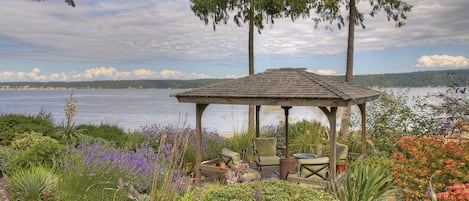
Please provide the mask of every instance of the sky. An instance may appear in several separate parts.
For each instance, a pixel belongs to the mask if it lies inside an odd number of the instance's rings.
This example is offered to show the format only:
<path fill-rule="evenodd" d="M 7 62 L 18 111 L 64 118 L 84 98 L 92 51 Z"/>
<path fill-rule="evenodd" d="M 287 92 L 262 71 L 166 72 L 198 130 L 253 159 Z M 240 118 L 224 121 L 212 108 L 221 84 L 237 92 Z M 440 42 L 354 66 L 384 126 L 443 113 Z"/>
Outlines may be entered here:
<path fill-rule="evenodd" d="M 238 27 L 232 20 L 225 24 L 220 24 L 214 32 L 212 24 L 207 26 L 190 10 L 190 0 L 75 0 L 76 8 L 70 7 L 61 0 L 47 0 L 40 2 L 25 0 L 0 0 L 0 82 L 23 81 L 78 81 L 101 80 L 157 79 L 233 78 L 248 75 L 248 25 Z M 394 73 L 450 69 L 469 69 L 469 0 L 411 0 L 405 1 L 413 6 L 412 10 L 407 16 L 406 25 L 397 29 L 395 23 L 387 21 L 384 12 L 373 18 L 366 13 L 369 8 L 369 0 L 360 0 L 357 7 L 365 13 L 365 29 L 356 26 L 355 41 L 354 74 L 371 74 Z M 289 18 L 276 20 L 274 24 L 267 24 L 260 34 L 254 33 L 255 73 L 274 68 L 307 68 L 313 72 L 323 74 L 344 75 L 346 63 L 347 29 L 326 30 L 322 24 L 316 30 L 312 19 L 300 19 L 293 22 Z"/>

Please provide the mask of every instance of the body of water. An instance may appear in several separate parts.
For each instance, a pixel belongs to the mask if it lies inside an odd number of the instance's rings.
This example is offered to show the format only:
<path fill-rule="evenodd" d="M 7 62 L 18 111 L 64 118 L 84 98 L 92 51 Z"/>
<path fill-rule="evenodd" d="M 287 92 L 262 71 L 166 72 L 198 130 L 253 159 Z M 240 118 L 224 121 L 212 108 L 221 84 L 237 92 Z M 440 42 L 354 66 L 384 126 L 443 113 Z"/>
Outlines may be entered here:
<path fill-rule="evenodd" d="M 133 89 L 102 89 L 98 90 L 75 90 L 75 96 L 78 111 L 76 118 L 76 124 L 93 124 L 98 125 L 102 123 L 117 125 L 128 131 L 132 131 L 146 125 L 155 124 L 184 124 L 195 128 L 195 104 L 189 103 L 179 103 L 176 98 L 170 96 L 170 95 L 184 90 L 154 89 L 137 90 Z M 54 120 L 58 125 L 65 120 L 64 111 L 65 99 L 69 97 L 71 91 L 65 90 L 0 90 L 0 113 L 5 114 L 13 113 L 17 114 L 36 115 L 42 110 L 49 112 L 53 115 Z M 209 105 L 203 115 L 203 127 L 212 130 L 224 133 L 228 133 L 247 128 L 247 106 L 233 105 Z M 327 122 L 325 116 L 315 107 L 293 107 L 290 111 L 291 121 L 306 119 Z M 268 106 L 262 106 L 260 113 L 261 126 L 275 124 L 284 119 L 284 112 L 280 107 Z M 422 95 L 446 90 L 445 88 L 409 88 L 409 96 Z M 399 89 L 384 89 L 394 91 Z"/>

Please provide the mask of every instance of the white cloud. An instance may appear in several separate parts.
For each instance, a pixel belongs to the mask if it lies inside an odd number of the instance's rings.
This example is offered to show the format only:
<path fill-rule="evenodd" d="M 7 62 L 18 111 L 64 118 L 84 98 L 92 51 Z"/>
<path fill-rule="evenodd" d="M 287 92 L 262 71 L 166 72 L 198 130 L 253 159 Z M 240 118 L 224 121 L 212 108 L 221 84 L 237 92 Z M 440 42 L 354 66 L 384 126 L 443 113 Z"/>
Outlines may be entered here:
<path fill-rule="evenodd" d="M 433 55 L 427 56 L 429 55 L 422 55 L 417 61 L 416 67 L 429 68 L 439 68 L 443 67 L 443 68 L 447 67 L 451 68 L 460 67 L 469 67 L 469 58 L 462 56 L 437 55 Z"/>
<path fill-rule="evenodd" d="M 46 76 L 41 74 L 41 69 L 36 67 L 37 68 L 33 68 L 30 72 L 16 72 L 8 71 L 0 72 L 0 76 L 1 80 L 0 81 L 17 81 L 17 80 L 21 81 L 25 80 L 38 81 L 43 81 L 47 79 L 47 77 Z"/>
<path fill-rule="evenodd" d="M 28 72 L 14 72 L 8 71 L 0 72 L 0 81 L 78 81 L 101 80 L 127 80 L 150 79 L 193 79 L 210 78 L 212 77 L 206 74 L 192 73 L 187 74 L 179 71 L 169 70 L 165 69 L 159 72 L 146 69 L 139 69 L 131 71 L 120 71 L 113 67 L 98 67 L 86 69 L 82 72 L 67 72 L 53 73 L 49 75 L 43 75 L 40 68 L 35 68 Z"/>
<path fill-rule="evenodd" d="M 166 78 L 175 78 L 184 76 L 185 74 L 181 72 L 177 71 L 169 70 L 166 69 L 162 70 L 159 74 L 161 77 Z"/>
<path fill-rule="evenodd" d="M 317 74 L 324 75 L 335 75 L 337 72 L 333 70 L 323 69 L 321 69 L 317 71 Z"/>
<path fill-rule="evenodd" d="M 227 79 L 236 79 L 244 77 L 249 76 L 249 74 L 245 74 L 237 75 L 234 74 L 230 75 L 225 75 L 224 78 Z"/>

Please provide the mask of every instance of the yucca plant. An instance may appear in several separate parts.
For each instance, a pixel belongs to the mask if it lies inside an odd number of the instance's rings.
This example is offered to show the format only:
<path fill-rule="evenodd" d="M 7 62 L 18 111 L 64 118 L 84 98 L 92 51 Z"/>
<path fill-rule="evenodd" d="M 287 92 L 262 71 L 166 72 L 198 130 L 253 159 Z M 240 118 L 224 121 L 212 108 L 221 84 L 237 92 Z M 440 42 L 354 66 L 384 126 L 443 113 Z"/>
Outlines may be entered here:
<path fill-rule="evenodd" d="M 58 133 L 62 140 L 71 142 L 75 140 L 79 140 L 84 138 L 83 131 L 83 129 L 81 129 L 75 126 L 74 119 L 78 111 L 77 112 L 76 100 L 73 96 L 74 94 L 74 90 L 72 90 L 70 95 L 68 99 L 65 99 L 65 103 L 64 112 L 66 119 L 66 123 L 62 122 L 62 126 L 58 128 Z"/>
<path fill-rule="evenodd" d="M 353 165 L 348 171 L 344 179 L 336 182 L 331 181 L 327 188 L 328 191 L 335 197 L 340 200 L 345 201 L 373 201 L 388 200 L 390 195 L 396 190 L 393 182 L 393 178 L 390 174 L 385 174 L 383 169 L 380 165 L 372 164 L 366 164 L 358 163 Z"/>
<path fill-rule="evenodd" d="M 23 201 L 38 201 L 49 200 L 53 198 L 54 187 L 54 183 L 56 183 L 56 179 L 52 171 L 46 168 L 39 166 L 33 166 L 32 168 L 19 170 L 13 173 L 10 177 L 8 182 L 9 182 L 12 200 Z"/>

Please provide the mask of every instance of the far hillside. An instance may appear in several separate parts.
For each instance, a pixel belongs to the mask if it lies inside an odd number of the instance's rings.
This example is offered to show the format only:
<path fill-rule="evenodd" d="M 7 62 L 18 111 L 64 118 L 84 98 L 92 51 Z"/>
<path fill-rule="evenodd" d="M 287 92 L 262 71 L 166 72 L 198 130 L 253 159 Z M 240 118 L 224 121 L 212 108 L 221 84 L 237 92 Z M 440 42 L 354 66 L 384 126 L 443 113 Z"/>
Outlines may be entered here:
<path fill-rule="evenodd" d="M 393 87 L 426 87 L 449 86 L 469 86 L 469 70 L 445 70 L 443 71 L 426 71 L 407 73 L 385 74 L 363 75 L 358 75 L 354 76 L 353 82 L 358 85 L 365 86 Z M 343 76 L 335 76 L 335 77 L 343 79 Z"/>
<path fill-rule="evenodd" d="M 68 82 L 0 82 L 0 89 L 49 89 L 66 88 L 89 89 L 150 89 L 154 88 L 163 89 L 174 89 L 195 88 L 208 85 L 227 80 L 228 79 L 199 79 L 197 80 L 118 80 L 96 81 Z M 467 70 L 455 70 L 433 71 L 426 71 L 406 73 L 384 74 L 356 75 L 354 77 L 353 83 L 357 85 L 369 87 L 426 87 L 449 86 L 469 86 L 469 69 Z M 344 76 L 335 75 L 330 77 L 343 80 Z"/>

